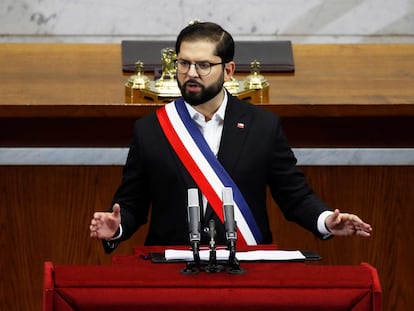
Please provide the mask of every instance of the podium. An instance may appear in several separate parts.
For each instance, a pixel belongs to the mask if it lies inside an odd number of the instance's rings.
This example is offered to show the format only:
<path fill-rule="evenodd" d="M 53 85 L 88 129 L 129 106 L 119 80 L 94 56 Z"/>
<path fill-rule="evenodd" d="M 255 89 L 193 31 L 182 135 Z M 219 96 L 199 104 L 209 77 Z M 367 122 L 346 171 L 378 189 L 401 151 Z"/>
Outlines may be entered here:
<path fill-rule="evenodd" d="M 381 288 L 376 269 L 367 263 L 353 266 L 330 266 L 310 264 L 302 262 L 242 262 L 243 268 L 247 271 L 243 274 L 230 274 L 225 272 L 213 273 L 183 274 L 179 271 L 184 267 L 184 263 L 154 263 L 146 257 L 151 248 L 144 253 L 125 256 L 114 256 L 111 265 L 55 265 L 51 262 L 44 262 L 44 300 L 43 311 L 98 310 L 102 311 L 123 310 L 213 310 L 290 310 L 351 310 L 355 311 L 370 310 L 381 310 Z"/>

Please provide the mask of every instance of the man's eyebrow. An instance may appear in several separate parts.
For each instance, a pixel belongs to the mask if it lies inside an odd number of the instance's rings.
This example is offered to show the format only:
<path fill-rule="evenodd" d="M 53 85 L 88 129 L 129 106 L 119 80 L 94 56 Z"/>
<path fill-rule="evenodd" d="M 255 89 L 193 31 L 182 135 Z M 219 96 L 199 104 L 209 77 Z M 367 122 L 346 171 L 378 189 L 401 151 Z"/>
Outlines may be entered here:
<path fill-rule="evenodd" d="M 179 58 L 176 60 L 185 61 L 191 63 L 204 63 L 204 62 L 208 63 L 206 62 L 210 63 L 214 63 L 214 61 L 209 60 L 205 59 L 207 60 L 201 60 L 193 62 L 190 61 L 184 58 Z"/>

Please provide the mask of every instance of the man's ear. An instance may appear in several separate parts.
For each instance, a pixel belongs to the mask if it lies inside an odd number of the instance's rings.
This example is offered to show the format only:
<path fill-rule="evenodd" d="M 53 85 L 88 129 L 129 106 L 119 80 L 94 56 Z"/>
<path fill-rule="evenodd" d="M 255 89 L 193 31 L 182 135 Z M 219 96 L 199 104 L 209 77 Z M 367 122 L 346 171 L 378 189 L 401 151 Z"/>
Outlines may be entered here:
<path fill-rule="evenodd" d="M 224 69 L 224 81 L 226 82 L 231 80 L 231 78 L 234 74 L 236 65 L 234 61 L 229 61 L 231 62 L 226 63 Z"/>

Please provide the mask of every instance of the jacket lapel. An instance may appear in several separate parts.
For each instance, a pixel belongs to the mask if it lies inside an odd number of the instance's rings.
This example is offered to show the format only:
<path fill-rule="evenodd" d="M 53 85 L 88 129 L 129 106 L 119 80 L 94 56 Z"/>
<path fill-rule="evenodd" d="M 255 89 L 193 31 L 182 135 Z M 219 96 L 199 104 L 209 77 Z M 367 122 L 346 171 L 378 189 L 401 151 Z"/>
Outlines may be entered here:
<path fill-rule="evenodd" d="M 237 163 L 246 140 L 248 129 L 251 124 L 251 116 L 243 109 L 243 105 L 239 105 L 236 98 L 230 95 L 229 96 L 229 100 L 227 105 L 223 129 L 220 146 L 218 154 L 218 158 L 219 160 L 230 175 Z"/>

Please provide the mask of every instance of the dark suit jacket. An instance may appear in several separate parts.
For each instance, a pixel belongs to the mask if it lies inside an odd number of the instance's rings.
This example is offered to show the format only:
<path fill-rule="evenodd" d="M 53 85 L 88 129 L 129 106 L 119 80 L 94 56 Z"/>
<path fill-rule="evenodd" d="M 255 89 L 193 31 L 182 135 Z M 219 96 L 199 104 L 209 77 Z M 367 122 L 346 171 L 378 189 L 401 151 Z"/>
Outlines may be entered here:
<path fill-rule="evenodd" d="M 296 160 L 283 133 L 280 120 L 278 116 L 259 107 L 240 100 L 229 94 L 218 158 L 238 186 L 250 207 L 263 236 L 261 243 L 271 243 L 272 239 L 266 208 L 266 186 L 270 188 L 272 195 L 288 220 L 295 221 L 318 236 L 317 219 L 322 212 L 328 209 L 317 197 L 307 184 L 303 174 L 296 166 Z M 150 220 L 149 230 L 145 245 L 189 245 L 187 209 L 187 189 L 197 186 L 176 155 L 163 133 L 155 114 L 155 112 L 135 122 L 134 136 L 123 173 L 123 180 L 115 195 L 113 203 L 118 202 L 121 207 L 122 224 L 124 232 L 121 240 L 128 239 L 143 224 Z M 225 243 L 224 227 L 216 218 L 217 243 Z M 209 210 L 204 218 L 203 225 L 208 226 L 208 220 L 215 216 Z M 237 123 L 244 123 L 244 128 L 238 128 Z"/>

